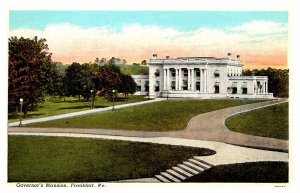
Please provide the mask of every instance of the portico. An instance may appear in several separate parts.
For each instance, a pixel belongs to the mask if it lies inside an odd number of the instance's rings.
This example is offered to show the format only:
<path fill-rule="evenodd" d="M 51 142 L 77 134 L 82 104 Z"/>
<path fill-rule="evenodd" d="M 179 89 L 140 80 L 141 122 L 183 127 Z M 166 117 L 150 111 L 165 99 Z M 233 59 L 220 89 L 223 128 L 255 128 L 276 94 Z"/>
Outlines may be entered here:
<path fill-rule="evenodd" d="M 202 93 L 206 93 L 207 91 L 207 69 L 203 68 L 194 68 L 190 67 L 186 68 L 175 67 L 166 67 L 162 69 L 164 74 L 163 79 L 163 90 L 176 91 L 188 90 L 189 91 L 197 91 Z"/>

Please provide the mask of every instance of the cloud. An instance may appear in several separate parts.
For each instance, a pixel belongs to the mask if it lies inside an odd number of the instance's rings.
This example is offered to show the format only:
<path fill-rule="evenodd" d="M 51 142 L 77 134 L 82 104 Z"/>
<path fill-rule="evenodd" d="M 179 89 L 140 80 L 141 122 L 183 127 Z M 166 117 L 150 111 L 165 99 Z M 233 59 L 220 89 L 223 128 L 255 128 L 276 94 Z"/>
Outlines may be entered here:
<path fill-rule="evenodd" d="M 261 21 L 253 20 L 255 21 L 248 22 L 243 24 L 239 26 L 232 27 L 231 30 L 236 32 L 243 33 L 251 35 L 270 35 L 275 34 L 273 35 L 280 34 L 286 34 L 288 29 L 287 24 L 272 22 L 274 21 Z"/>
<path fill-rule="evenodd" d="M 62 24 L 49 25 L 43 30 L 20 29 L 12 30 L 9 35 L 14 36 L 32 37 L 36 36 L 46 38 L 51 52 L 53 53 L 53 60 L 65 63 L 94 61 L 96 57 L 102 58 L 103 57 L 109 58 L 113 56 L 123 58 L 130 62 L 139 62 L 145 59 L 149 59 L 153 51 L 157 52 L 160 57 L 168 55 L 172 57 L 185 56 L 207 56 L 224 57 L 229 52 L 240 54 L 244 62 L 251 69 L 251 64 L 256 65 L 260 62 L 260 65 L 278 66 L 287 64 L 287 25 L 270 21 L 255 21 L 225 29 L 201 28 L 194 31 L 181 31 L 175 28 L 164 27 L 152 25 L 129 24 L 125 25 L 119 30 L 104 27 L 84 28 L 66 23 Z"/>

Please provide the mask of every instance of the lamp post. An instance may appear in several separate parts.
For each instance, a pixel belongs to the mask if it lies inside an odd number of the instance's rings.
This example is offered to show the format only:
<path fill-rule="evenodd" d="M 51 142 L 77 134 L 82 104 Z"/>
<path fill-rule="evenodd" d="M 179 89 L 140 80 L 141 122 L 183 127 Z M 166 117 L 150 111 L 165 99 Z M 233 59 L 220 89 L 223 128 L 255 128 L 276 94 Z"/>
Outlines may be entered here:
<path fill-rule="evenodd" d="M 91 95 L 91 109 L 92 109 L 94 105 L 93 104 L 93 92 L 95 91 L 91 90 L 90 89 Z"/>
<path fill-rule="evenodd" d="M 114 110 L 114 105 L 115 93 L 117 91 L 113 90 L 112 89 L 113 97 L 113 106 L 112 110 Z"/>
<path fill-rule="evenodd" d="M 169 98 L 169 90 L 167 90 L 167 101 Z"/>
<path fill-rule="evenodd" d="M 23 104 L 23 100 L 21 97 L 19 101 L 20 101 L 20 121 L 19 126 L 22 126 L 22 110 Z"/>

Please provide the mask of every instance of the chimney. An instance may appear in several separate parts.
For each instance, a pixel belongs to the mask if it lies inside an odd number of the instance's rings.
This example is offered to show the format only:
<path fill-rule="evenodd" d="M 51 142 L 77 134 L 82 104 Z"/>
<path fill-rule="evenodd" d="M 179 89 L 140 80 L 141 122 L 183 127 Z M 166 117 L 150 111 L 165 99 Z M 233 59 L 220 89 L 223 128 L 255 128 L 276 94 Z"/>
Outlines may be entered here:
<path fill-rule="evenodd" d="M 170 57 L 171 56 L 166 56 L 166 59 L 169 59 Z"/>
<path fill-rule="evenodd" d="M 157 54 L 153 53 L 152 59 L 157 59 Z"/>
<path fill-rule="evenodd" d="M 240 55 L 237 55 L 237 60 L 240 61 Z"/>
<path fill-rule="evenodd" d="M 227 57 L 230 61 L 232 59 L 232 55 L 233 54 L 229 53 L 228 52 Z"/>

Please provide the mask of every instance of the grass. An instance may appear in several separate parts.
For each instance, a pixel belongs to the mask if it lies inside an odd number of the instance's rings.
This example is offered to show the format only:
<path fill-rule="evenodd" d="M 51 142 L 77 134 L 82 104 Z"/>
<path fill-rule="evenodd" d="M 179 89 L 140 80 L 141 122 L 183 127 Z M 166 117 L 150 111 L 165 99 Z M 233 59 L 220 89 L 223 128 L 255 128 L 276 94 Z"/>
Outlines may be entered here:
<path fill-rule="evenodd" d="M 160 172 L 170 168 L 180 162 L 196 155 L 202 155 L 202 156 L 215 154 L 215 151 L 209 149 L 166 145 L 123 141 L 59 137 L 45 137 L 23 136 L 8 136 L 8 182 L 89 182 L 110 181 L 135 178 L 141 178 L 152 177 Z"/>
<path fill-rule="evenodd" d="M 256 110 L 238 115 L 228 119 L 226 122 L 226 126 L 230 129 L 237 132 L 260 136 L 288 140 L 288 103 L 284 103 L 282 104 L 276 105 Z"/>
<path fill-rule="evenodd" d="M 190 178 L 184 182 L 257 182 L 264 183 L 268 182 L 269 183 L 288 182 L 288 162 L 250 162 L 248 163 L 243 163 L 224 165 L 216 166 Z"/>
<path fill-rule="evenodd" d="M 167 100 L 169 101 L 164 101 L 132 107 L 122 109 L 113 111 L 87 115 L 78 117 L 57 120 L 29 125 L 33 127 L 50 127 L 73 128 L 103 128 L 116 129 L 139 130 L 165 131 L 172 130 L 180 130 L 185 128 L 190 119 L 199 114 L 208 112 L 224 108 L 257 102 L 254 100 Z"/>
<path fill-rule="evenodd" d="M 89 110 L 91 105 L 91 101 L 88 101 L 78 100 L 78 98 L 71 97 L 67 97 L 65 101 L 61 99 L 50 98 L 46 99 L 46 101 L 42 103 L 40 103 L 40 105 L 36 110 L 28 112 L 28 114 L 25 120 L 29 119 L 45 117 L 49 116 L 62 114 L 80 111 L 87 110 Z M 131 95 L 128 100 L 122 97 L 117 98 L 115 104 L 115 105 L 119 105 L 121 104 L 137 102 L 147 100 L 144 97 Z M 105 99 L 101 97 L 101 98 L 97 97 L 95 101 L 95 108 L 102 108 L 110 106 L 112 106 L 112 102 Z M 8 117 L 9 121 L 7 122 L 14 122 L 19 120 L 19 115 L 15 114 L 9 114 Z"/>

